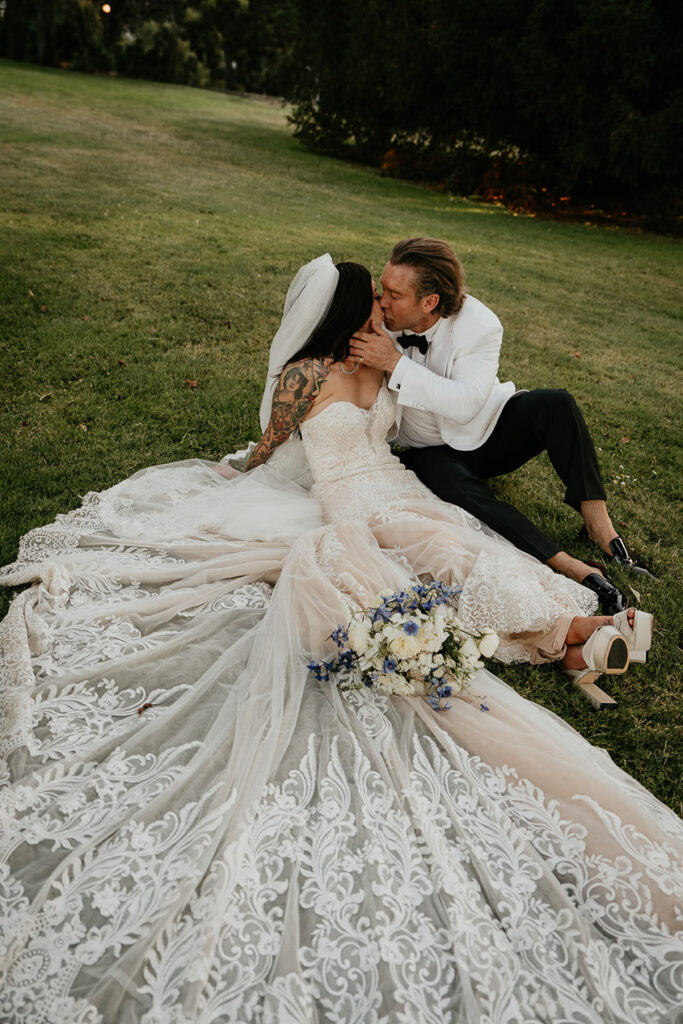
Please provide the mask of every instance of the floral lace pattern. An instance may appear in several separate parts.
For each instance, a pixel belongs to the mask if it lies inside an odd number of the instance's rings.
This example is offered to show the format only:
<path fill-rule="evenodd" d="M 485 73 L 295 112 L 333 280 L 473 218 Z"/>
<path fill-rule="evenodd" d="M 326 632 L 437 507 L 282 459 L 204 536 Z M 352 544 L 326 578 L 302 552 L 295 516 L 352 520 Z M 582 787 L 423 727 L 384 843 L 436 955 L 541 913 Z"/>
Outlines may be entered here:
<path fill-rule="evenodd" d="M 677 818 L 568 727 L 484 671 L 440 719 L 422 701 L 339 691 L 313 681 L 304 666 L 320 653 L 346 599 L 371 601 L 375 588 L 439 571 L 462 583 L 461 615 L 498 617 L 512 633 L 564 613 L 581 595 L 528 558 L 509 562 L 510 547 L 430 496 L 388 453 L 384 439 L 392 399 L 383 391 L 369 413 L 343 403 L 304 425 L 303 435 L 329 497 L 327 525 L 293 487 L 261 473 L 242 512 L 242 539 L 225 509 L 238 510 L 239 488 L 201 464 L 154 468 L 24 538 L 19 561 L 2 572 L 2 583 L 36 582 L 14 599 L 0 629 L 0 1016 L 5 1024 L 311 1024 L 672 1024 L 683 1000 L 678 939 L 681 831 Z M 372 463 L 337 491 L 326 432 Z M 153 524 L 177 527 L 173 541 Z M 203 509 L 202 480 L 213 500 Z M 279 528 L 285 506 L 289 530 Z"/>
<path fill-rule="evenodd" d="M 126 812 L 149 803 L 179 776 L 193 754 L 192 748 L 170 748 L 162 759 L 129 757 L 119 748 L 98 768 L 86 764 L 66 773 L 53 769 L 37 783 L 17 787 L 4 820 L 16 824 L 11 841 L 77 851 L 90 841 L 89 853 L 76 853 L 53 878 L 41 910 L 31 914 L 21 886 L 4 868 L 1 896 L 7 924 L 3 939 L 9 965 L 0 1005 L 4 1020 L 17 1024 L 59 1019 L 53 1007 L 69 1007 L 76 1021 L 112 1020 L 129 1010 L 85 1003 L 69 995 L 79 973 L 126 958 L 146 934 L 154 938 L 140 965 L 131 967 L 129 998 L 141 1024 L 243 1020 L 358 1022 L 559 1021 L 663 1023 L 675 1009 L 677 941 L 650 910 L 650 884 L 675 872 L 675 850 L 661 847 L 658 858 L 642 857 L 648 843 L 612 816 L 609 827 L 623 851 L 615 860 L 588 850 L 586 827 L 562 816 L 554 803 L 510 768 L 493 768 L 449 742 L 416 733 L 400 789 L 392 756 L 395 739 L 390 700 L 353 692 L 346 701 L 357 726 L 356 735 L 337 736 L 323 759 L 321 739 L 310 733 L 300 762 L 268 785 L 232 840 L 219 841 L 235 798 L 216 787 L 174 811 L 126 823 Z M 297 950 L 287 949 L 293 933 L 299 936 Z"/>

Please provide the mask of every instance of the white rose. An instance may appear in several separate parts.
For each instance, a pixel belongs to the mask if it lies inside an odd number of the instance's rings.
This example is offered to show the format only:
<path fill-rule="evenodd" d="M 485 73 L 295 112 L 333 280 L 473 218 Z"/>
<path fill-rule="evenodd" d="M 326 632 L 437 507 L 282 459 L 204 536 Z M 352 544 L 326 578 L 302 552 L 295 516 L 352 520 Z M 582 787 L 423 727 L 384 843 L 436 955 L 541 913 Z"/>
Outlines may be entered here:
<path fill-rule="evenodd" d="M 397 657 L 403 659 L 409 659 L 413 658 L 420 652 L 421 646 L 417 637 L 406 634 L 402 634 L 394 639 L 389 643 L 389 647 L 392 653 Z"/>
<path fill-rule="evenodd" d="M 479 652 L 482 657 L 491 657 L 495 652 L 499 645 L 499 639 L 496 633 L 492 631 L 485 631 L 479 642 L 478 647 Z"/>
<path fill-rule="evenodd" d="M 444 630 L 437 625 L 432 623 L 427 623 L 420 629 L 420 635 L 423 649 L 432 652 L 438 651 L 443 645 L 446 635 Z"/>

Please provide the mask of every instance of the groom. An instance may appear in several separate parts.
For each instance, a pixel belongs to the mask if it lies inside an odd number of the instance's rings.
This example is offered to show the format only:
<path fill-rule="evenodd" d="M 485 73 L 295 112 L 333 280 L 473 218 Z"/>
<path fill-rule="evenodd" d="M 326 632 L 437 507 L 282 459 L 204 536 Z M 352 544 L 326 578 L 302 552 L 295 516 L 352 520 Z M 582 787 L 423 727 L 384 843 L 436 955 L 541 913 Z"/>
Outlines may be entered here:
<path fill-rule="evenodd" d="M 350 351 L 370 367 L 384 370 L 398 399 L 398 444 L 407 448 L 401 459 L 440 498 L 464 508 L 520 548 L 596 592 L 606 615 L 626 608 L 626 597 L 595 568 L 567 554 L 516 508 L 495 498 L 486 479 L 511 472 L 545 449 L 566 488 L 564 501 L 582 514 L 589 537 L 619 565 L 645 573 L 634 564 L 609 517 L 595 449 L 582 414 L 572 396 L 564 390 L 517 391 L 512 381 L 501 383 L 497 376 L 503 330 L 497 316 L 477 299 L 464 293 L 462 267 L 447 243 L 431 238 L 411 238 L 396 244 L 380 278 L 383 292 L 380 302 L 387 331 L 357 334 Z"/>

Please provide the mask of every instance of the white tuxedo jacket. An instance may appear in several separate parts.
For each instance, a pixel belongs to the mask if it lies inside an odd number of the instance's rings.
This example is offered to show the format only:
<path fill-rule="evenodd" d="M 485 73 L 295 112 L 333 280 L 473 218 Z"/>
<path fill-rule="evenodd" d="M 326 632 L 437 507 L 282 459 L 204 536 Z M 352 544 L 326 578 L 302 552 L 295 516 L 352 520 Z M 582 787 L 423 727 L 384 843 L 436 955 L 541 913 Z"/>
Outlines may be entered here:
<path fill-rule="evenodd" d="M 405 356 L 400 360 L 389 381 L 389 386 L 398 396 L 396 434 L 403 419 L 408 419 L 411 408 L 434 413 L 443 442 L 458 450 L 473 450 L 481 446 L 491 433 L 505 404 L 516 391 L 512 381 L 501 383 L 497 376 L 503 329 L 498 317 L 480 301 L 468 294 L 459 313 L 447 318 L 441 318 L 426 334 L 431 343 L 423 366 Z"/>

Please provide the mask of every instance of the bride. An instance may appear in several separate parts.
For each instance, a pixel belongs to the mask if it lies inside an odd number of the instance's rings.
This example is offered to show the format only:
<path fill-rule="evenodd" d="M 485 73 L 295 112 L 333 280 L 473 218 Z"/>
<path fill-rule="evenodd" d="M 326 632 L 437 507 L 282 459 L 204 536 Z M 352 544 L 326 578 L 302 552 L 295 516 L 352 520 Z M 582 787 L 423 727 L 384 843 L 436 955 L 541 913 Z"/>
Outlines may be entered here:
<path fill-rule="evenodd" d="M 367 606 L 379 590 L 398 590 L 426 576 L 461 586 L 457 616 L 467 626 L 498 631 L 501 660 L 562 661 L 580 680 L 627 666 L 629 655 L 650 645 L 647 616 L 595 617 L 594 595 L 510 546 L 465 513 L 436 499 L 392 456 L 385 439 L 393 420 L 392 398 L 376 373 L 348 358 L 348 340 L 373 314 L 373 289 L 368 271 L 324 256 L 302 268 L 292 284 L 271 354 L 271 380 L 262 405 L 263 436 L 248 457 L 248 472 L 229 478 L 199 460 L 147 469 L 22 538 L 18 560 L 0 572 L 5 585 L 32 584 L 15 598 L 2 625 L 1 964 L 0 1020 L 11 1022 L 186 1024 L 217 1022 L 596 1022 L 672 1022 L 682 998 L 675 898 L 680 896 L 680 823 L 670 811 L 567 725 L 483 669 L 449 711 L 435 711 L 423 698 L 389 698 L 363 689 L 345 693 L 310 676 L 308 661 L 325 656 L 349 601 Z"/>

